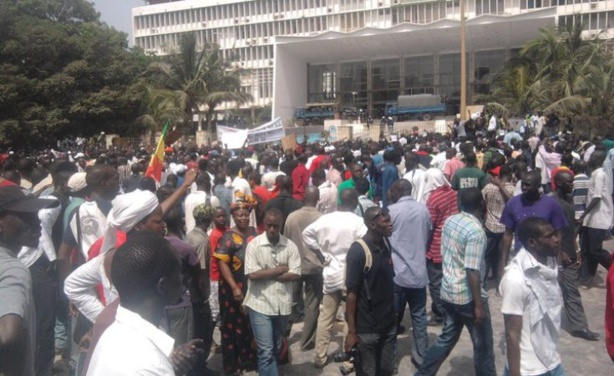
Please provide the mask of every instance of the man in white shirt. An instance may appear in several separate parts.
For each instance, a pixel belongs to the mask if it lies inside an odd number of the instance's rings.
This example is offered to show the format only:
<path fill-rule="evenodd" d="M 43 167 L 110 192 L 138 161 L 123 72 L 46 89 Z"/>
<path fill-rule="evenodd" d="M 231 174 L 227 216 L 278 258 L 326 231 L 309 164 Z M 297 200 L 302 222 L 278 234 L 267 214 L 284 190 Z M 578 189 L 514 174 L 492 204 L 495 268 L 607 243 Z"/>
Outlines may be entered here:
<path fill-rule="evenodd" d="M 113 282 L 119 294 L 121 303 L 118 308 L 114 323 L 103 333 L 93 353 L 87 374 L 89 376 L 106 375 L 125 376 L 142 374 L 166 376 L 176 374 L 170 357 L 174 346 L 174 339 L 157 328 L 163 317 L 165 306 L 176 303 L 182 294 L 181 263 L 168 242 L 157 234 L 145 232 L 135 235 L 126 241 L 118 250 L 112 261 L 111 272 Z M 197 346 L 182 349 L 188 357 L 203 351 Z"/>
<path fill-rule="evenodd" d="M 311 175 L 311 179 L 314 186 L 318 188 L 320 197 L 316 208 L 323 214 L 327 214 L 337 210 L 338 190 L 336 186 L 331 182 L 326 180 L 326 172 L 322 169 L 315 169 Z"/>
<path fill-rule="evenodd" d="M 580 275 L 580 283 L 590 289 L 599 264 L 608 271 L 613 260 L 610 254 L 603 249 L 603 243 L 609 230 L 612 226 L 614 212 L 612 196 L 613 187 L 610 161 L 606 159 L 606 153 L 602 150 L 597 150 L 590 156 L 589 165 L 592 170 L 587 198 L 587 207 L 578 220 L 582 225 L 580 236 L 582 256 L 582 267 Z"/>
<path fill-rule="evenodd" d="M 198 205 L 205 204 L 211 205 L 214 209 L 220 206 L 220 201 L 216 197 L 211 195 L 211 181 L 209 175 L 206 173 L 201 172 L 195 182 L 197 190 L 187 195 L 184 202 L 185 210 L 185 220 L 186 234 L 193 230 L 196 224 L 194 218 L 193 211 Z"/>
<path fill-rule="evenodd" d="M 315 358 L 314 363 L 317 368 L 323 367 L 327 361 L 327 352 L 337 311 L 341 303 L 345 276 L 346 256 L 352 243 L 366 234 L 367 229 L 362 218 L 353 213 L 358 203 L 358 193 L 353 189 L 347 189 L 340 192 L 341 203 L 337 211 L 324 215 L 306 228 L 303 232 L 303 239 L 306 246 L 313 251 L 320 251 L 324 259 L 323 279 L 324 284 L 322 304 L 323 306 L 318 321 L 316 336 Z"/>
<path fill-rule="evenodd" d="M 502 312 L 504 316 L 506 336 L 506 373 L 512 376 L 541 375 L 562 376 L 564 373 L 557 347 L 560 331 L 561 311 L 563 304 L 562 294 L 557 280 L 557 265 L 556 261 L 560 240 L 559 234 L 548 221 L 537 217 L 526 218 L 520 225 L 518 232 L 523 247 L 508 265 L 499 287 L 502 298 Z"/>
<path fill-rule="evenodd" d="M 420 166 L 419 161 L 419 157 L 416 153 L 410 152 L 405 153 L 405 173 L 402 178 L 410 182 L 412 187 L 411 197 L 418 202 L 425 203 L 424 196 L 424 188 L 425 184 L 424 171 Z"/>
<path fill-rule="evenodd" d="M 262 176 L 262 184 L 271 192 L 274 188 L 276 178 L 280 175 L 285 175 L 285 173 L 279 170 L 279 158 L 273 157 L 270 161 L 270 166 L 271 170 Z"/>
<path fill-rule="evenodd" d="M 249 315 L 256 344 L 258 348 L 258 370 L 260 375 L 278 375 L 277 366 L 277 357 L 282 347 L 282 341 L 285 334 L 292 306 L 293 281 L 300 279 L 301 271 L 300 255 L 297 246 L 287 238 L 280 234 L 283 213 L 279 209 L 273 208 L 267 211 L 264 217 L 265 233 L 258 236 L 248 244 L 245 259 L 245 274 L 249 281 L 244 303 L 249 309 Z"/>

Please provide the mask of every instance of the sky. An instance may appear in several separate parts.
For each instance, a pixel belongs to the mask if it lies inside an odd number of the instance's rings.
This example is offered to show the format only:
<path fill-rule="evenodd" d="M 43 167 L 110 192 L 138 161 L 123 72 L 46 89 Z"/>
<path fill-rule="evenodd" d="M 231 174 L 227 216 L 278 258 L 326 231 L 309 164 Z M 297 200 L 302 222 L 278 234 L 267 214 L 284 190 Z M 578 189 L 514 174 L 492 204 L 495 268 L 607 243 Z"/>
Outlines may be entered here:
<path fill-rule="evenodd" d="M 121 31 L 125 32 L 129 34 L 129 43 L 132 44 L 131 29 L 132 31 L 131 9 L 135 7 L 146 5 L 145 0 L 87 0 L 94 2 L 95 8 L 101 15 L 101 20 Z"/>

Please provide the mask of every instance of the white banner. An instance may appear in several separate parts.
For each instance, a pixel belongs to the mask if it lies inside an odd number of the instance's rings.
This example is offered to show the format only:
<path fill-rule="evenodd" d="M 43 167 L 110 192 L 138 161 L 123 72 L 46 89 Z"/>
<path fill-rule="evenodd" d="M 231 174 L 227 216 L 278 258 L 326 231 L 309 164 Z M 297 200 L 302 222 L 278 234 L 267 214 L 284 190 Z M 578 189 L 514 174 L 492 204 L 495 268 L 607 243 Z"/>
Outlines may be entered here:
<path fill-rule="evenodd" d="M 283 126 L 282 118 L 280 117 L 253 129 L 247 130 L 242 130 L 230 127 L 222 126 L 217 125 L 217 140 L 228 149 L 238 149 L 244 147 L 246 139 L 247 139 L 249 145 L 264 143 L 277 142 L 281 140 L 285 136 L 285 132 Z"/>
<path fill-rule="evenodd" d="M 240 129 L 224 126 L 218 125 L 216 126 L 217 130 L 217 141 L 221 143 L 224 134 L 229 134 L 236 133 L 240 131 Z"/>
<path fill-rule="evenodd" d="M 285 136 L 285 132 L 283 126 L 283 122 L 280 116 L 272 121 L 265 124 L 249 131 L 248 134 L 248 144 L 250 145 L 263 143 L 278 142 Z"/>
<path fill-rule="evenodd" d="M 227 132 L 222 134 L 221 144 L 227 149 L 238 149 L 243 148 L 248 137 L 248 130 L 240 130 L 237 132 Z"/>

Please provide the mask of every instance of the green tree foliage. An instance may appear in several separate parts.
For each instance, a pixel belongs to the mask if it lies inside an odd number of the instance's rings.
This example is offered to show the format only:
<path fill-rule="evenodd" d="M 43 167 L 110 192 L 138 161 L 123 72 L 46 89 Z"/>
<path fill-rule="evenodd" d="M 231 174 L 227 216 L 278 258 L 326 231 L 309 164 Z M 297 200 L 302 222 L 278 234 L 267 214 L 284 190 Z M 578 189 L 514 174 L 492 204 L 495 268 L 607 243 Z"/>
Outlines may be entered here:
<path fill-rule="evenodd" d="M 583 27 L 578 16 L 572 24 L 562 26 L 557 29 L 542 29 L 539 37 L 526 43 L 517 56 L 510 60 L 501 74 L 494 78 L 492 85 L 492 94 L 486 100 L 497 102 L 504 106 L 512 113 L 523 114 L 538 110 L 548 113 L 555 113 L 560 117 L 566 119 L 569 124 L 581 130 L 591 132 L 596 126 L 605 132 L 603 125 L 610 124 L 614 121 L 614 61 L 612 51 L 607 49 L 605 42 L 599 35 L 591 38 L 582 38 Z"/>
<path fill-rule="evenodd" d="M 240 77 L 241 71 L 233 68 L 230 62 L 223 59 L 218 47 L 214 45 L 206 45 L 202 50 L 198 49 L 195 33 L 185 33 L 180 40 L 178 49 L 158 62 L 152 63 L 148 69 L 147 76 L 150 84 L 158 88 L 183 93 L 184 110 L 189 123 L 197 115 L 200 129 L 203 109 L 206 119 L 208 131 L 211 132 L 216 108 L 225 102 L 233 102 L 238 105 L 252 100 L 252 96 L 240 91 Z"/>
<path fill-rule="evenodd" d="M 0 88 L 0 143 L 9 143 L 17 147 L 51 145 L 55 140 L 70 136 L 91 136 L 101 132 L 127 134 L 139 133 L 144 129 L 134 121 L 139 115 L 141 95 L 134 83 L 152 59 L 140 51 L 128 49 L 127 35 L 100 22 L 99 17 L 92 4 L 84 0 L 0 0 Z"/>

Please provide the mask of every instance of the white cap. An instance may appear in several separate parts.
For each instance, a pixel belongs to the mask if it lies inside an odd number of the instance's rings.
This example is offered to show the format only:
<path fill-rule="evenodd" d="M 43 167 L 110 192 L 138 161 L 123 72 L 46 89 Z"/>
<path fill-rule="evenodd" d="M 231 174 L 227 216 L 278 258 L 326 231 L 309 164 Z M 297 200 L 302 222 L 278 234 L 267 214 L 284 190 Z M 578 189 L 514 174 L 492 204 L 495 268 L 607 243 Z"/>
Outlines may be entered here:
<path fill-rule="evenodd" d="M 67 185 L 70 192 L 78 192 L 86 188 L 87 187 L 86 178 L 86 173 L 84 172 L 79 172 L 74 174 L 73 174 L 68 181 Z"/>

